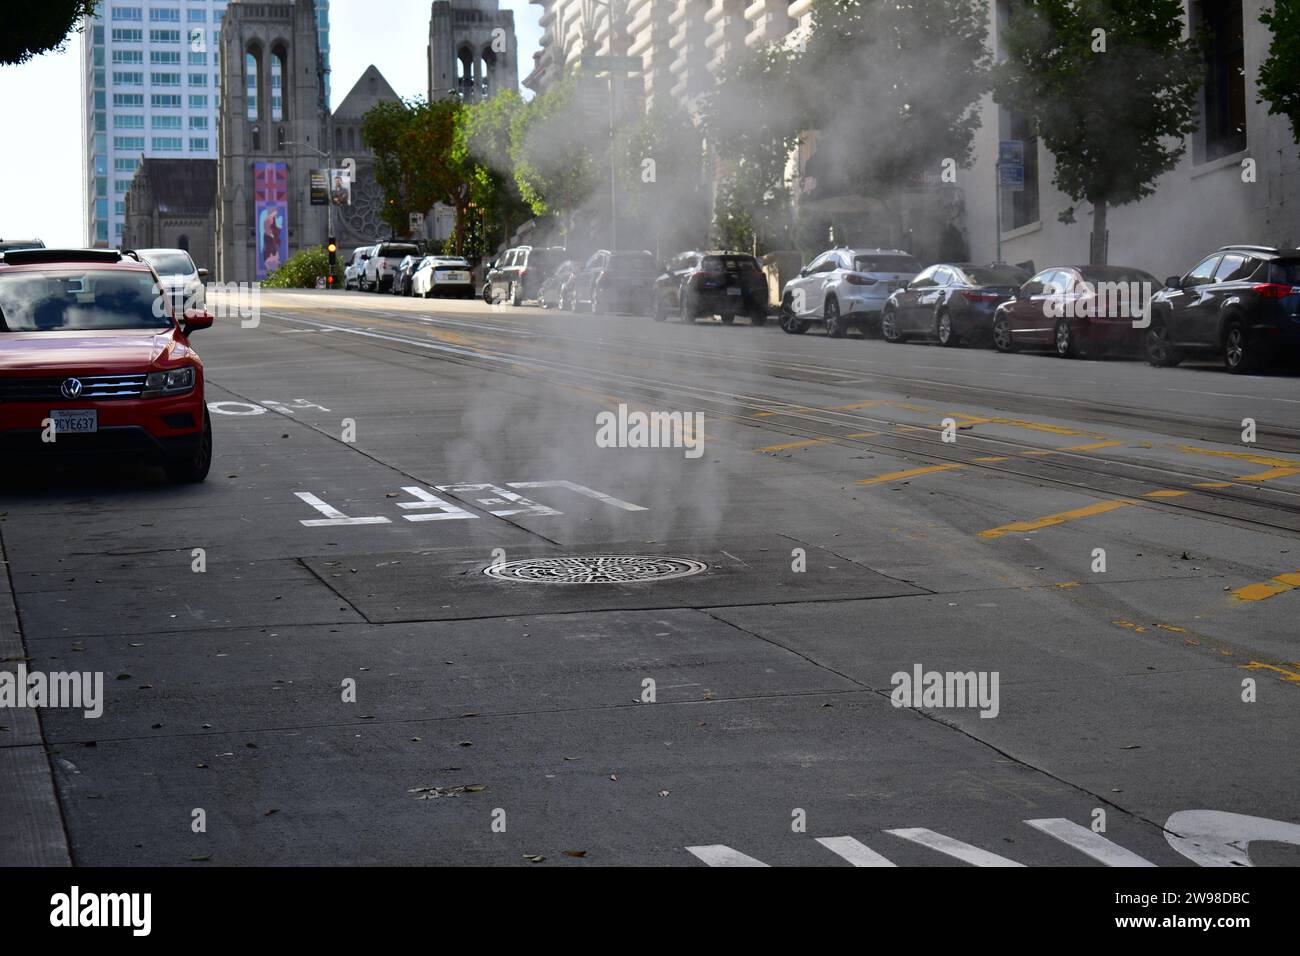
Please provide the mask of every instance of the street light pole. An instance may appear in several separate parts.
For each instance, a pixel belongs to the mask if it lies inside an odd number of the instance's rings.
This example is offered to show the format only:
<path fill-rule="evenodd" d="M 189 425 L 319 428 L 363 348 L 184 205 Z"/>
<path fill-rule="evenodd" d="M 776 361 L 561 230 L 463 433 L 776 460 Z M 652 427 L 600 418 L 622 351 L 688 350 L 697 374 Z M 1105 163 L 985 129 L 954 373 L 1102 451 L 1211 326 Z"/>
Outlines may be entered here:
<path fill-rule="evenodd" d="M 333 204 L 329 196 L 329 175 L 332 168 L 332 151 L 324 152 L 309 144 L 294 142 L 287 142 L 283 145 L 304 147 L 315 153 L 326 161 L 326 172 L 327 178 L 326 182 L 327 230 L 329 237 L 334 235 L 332 214 Z"/>

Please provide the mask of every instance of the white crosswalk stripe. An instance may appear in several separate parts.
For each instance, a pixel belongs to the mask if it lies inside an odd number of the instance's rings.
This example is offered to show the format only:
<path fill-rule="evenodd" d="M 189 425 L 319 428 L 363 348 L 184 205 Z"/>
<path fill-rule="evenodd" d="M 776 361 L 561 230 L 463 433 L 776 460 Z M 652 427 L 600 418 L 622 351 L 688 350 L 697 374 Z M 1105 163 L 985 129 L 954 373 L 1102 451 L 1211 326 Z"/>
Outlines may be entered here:
<path fill-rule="evenodd" d="M 856 867 L 895 867 L 895 864 L 852 837 L 846 836 L 817 838 L 816 842 L 830 850 Z"/>
<path fill-rule="evenodd" d="M 706 845 L 704 846 L 690 846 L 685 849 L 711 867 L 765 867 L 769 865 L 724 845 Z"/>
<path fill-rule="evenodd" d="M 1006 858 L 925 828 L 906 828 L 882 831 L 892 835 L 915 842 L 975 866 L 984 867 L 1020 867 L 1024 865 Z"/>
<path fill-rule="evenodd" d="M 1047 818 L 1024 821 L 1029 825 L 1075 848 L 1107 866 L 1118 867 L 1155 867 L 1153 863 L 1085 827 L 1063 818 Z"/>

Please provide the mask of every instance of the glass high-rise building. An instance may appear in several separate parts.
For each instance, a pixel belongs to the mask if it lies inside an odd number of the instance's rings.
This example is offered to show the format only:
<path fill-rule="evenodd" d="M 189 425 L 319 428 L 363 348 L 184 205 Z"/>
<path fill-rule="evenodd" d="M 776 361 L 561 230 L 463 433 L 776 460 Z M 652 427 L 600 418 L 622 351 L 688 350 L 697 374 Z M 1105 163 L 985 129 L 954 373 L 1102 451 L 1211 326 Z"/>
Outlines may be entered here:
<path fill-rule="evenodd" d="M 102 0 L 96 15 L 85 22 L 82 34 L 83 78 L 82 93 L 85 217 L 85 242 L 89 246 L 112 247 L 121 244 L 126 194 L 141 157 L 216 159 L 217 113 L 220 95 L 219 35 L 228 0 Z M 315 0 L 319 42 L 326 72 L 326 95 L 329 89 L 328 0 Z"/>

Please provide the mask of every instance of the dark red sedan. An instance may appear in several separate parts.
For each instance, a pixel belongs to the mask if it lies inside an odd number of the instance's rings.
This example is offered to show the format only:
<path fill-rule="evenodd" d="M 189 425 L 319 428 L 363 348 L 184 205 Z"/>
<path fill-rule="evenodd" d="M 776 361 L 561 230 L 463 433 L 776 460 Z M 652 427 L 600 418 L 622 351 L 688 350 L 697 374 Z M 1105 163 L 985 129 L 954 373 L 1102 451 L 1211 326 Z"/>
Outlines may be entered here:
<path fill-rule="evenodd" d="M 194 331 L 213 324 L 208 312 L 187 312 L 179 321 L 154 269 L 131 254 L 110 250 L 38 250 L 11 251 L 0 257 L 0 458 L 45 460 L 109 455 L 136 458 L 161 465 L 174 482 L 200 482 L 206 478 L 212 458 L 212 434 L 204 397 L 203 365 L 187 338 Z"/>
<path fill-rule="evenodd" d="M 1056 266 L 1041 271 L 1022 286 L 1014 299 L 999 306 L 993 320 L 993 344 L 998 351 L 1009 352 L 1025 348 L 1052 350 L 1063 359 L 1109 352 L 1138 353 L 1149 321 L 1151 300 L 1164 286 L 1150 274 L 1138 269 L 1118 266 Z"/>

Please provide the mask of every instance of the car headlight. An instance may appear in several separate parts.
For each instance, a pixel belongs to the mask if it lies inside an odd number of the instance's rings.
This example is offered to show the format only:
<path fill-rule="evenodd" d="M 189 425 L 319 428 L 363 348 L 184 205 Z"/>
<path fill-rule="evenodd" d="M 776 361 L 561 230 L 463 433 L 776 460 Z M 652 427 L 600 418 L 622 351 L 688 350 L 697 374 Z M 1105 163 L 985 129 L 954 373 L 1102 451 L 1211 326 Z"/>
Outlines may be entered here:
<path fill-rule="evenodd" d="M 150 373 L 147 377 L 143 397 L 156 397 L 162 395 L 173 395 L 193 390 L 195 383 L 195 370 L 192 365 L 167 371 Z"/>

